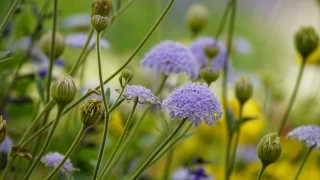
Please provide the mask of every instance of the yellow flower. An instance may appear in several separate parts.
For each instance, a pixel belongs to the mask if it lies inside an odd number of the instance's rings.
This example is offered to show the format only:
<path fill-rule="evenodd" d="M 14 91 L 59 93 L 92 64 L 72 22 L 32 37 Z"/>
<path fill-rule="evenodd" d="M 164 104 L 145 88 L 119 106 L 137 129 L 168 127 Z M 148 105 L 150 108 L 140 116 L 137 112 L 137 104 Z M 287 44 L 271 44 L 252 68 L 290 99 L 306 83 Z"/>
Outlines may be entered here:
<path fill-rule="evenodd" d="M 122 132 L 123 132 L 124 126 L 122 119 L 121 114 L 119 110 L 116 110 L 112 113 L 111 114 L 110 122 L 109 126 L 110 134 L 114 136 L 121 136 Z"/>
<path fill-rule="evenodd" d="M 307 63 L 310 64 L 320 64 L 320 46 L 318 46 L 307 58 Z M 298 62 L 302 62 L 302 57 L 298 52 L 296 56 L 296 58 L 300 61 Z"/>

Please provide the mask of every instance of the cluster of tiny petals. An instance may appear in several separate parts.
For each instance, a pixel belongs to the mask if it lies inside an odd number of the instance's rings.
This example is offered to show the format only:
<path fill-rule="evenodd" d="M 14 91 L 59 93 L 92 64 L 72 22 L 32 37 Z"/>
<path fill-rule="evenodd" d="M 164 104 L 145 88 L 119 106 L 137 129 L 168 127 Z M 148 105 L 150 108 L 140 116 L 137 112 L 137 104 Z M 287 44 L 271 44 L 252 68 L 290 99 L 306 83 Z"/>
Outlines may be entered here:
<path fill-rule="evenodd" d="M 182 44 L 175 42 L 166 40 L 160 43 L 150 50 L 141 61 L 142 66 L 156 70 L 164 73 L 168 75 L 174 73 L 185 73 L 192 78 L 196 78 L 198 76 L 200 68 L 195 58 L 191 52 L 187 47 Z"/>
<path fill-rule="evenodd" d="M 151 90 L 146 88 L 142 86 L 134 85 L 127 85 L 122 95 L 126 100 L 132 100 L 138 97 L 138 102 L 141 104 L 160 104 L 160 103 L 157 98 L 151 91 Z M 121 89 L 116 89 L 116 91 L 120 93 L 121 91 Z"/>
<path fill-rule="evenodd" d="M 300 141 L 305 143 L 307 147 L 316 146 L 313 148 L 317 149 L 320 149 L 320 127 L 315 125 L 305 125 L 307 126 L 302 126 L 298 127 L 291 131 L 287 134 L 287 137 L 293 139 L 297 139 Z"/>
<path fill-rule="evenodd" d="M 45 164 L 45 166 L 52 168 L 53 168 L 57 167 L 62 160 L 63 160 L 64 156 L 57 152 L 52 152 L 54 153 L 49 153 L 41 158 L 41 162 Z M 69 158 L 60 169 L 61 172 L 65 174 L 70 174 L 74 172 L 75 171 L 79 171 L 79 169 L 73 167 L 72 163 L 71 162 Z"/>
<path fill-rule="evenodd" d="M 213 38 L 204 36 L 202 37 L 200 37 L 194 41 L 189 45 L 189 48 L 195 57 L 201 67 L 203 67 L 207 65 L 208 59 L 204 51 L 205 47 L 208 46 L 214 46 L 214 45 L 218 46 L 219 50 L 219 52 L 212 60 L 212 67 L 218 70 L 223 68 L 227 51 L 225 45 L 218 41 L 217 43 Z"/>
<path fill-rule="evenodd" d="M 202 123 L 202 119 L 206 124 L 211 125 L 216 123 L 216 121 L 220 119 L 222 115 L 222 106 L 217 98 L 208 87 L 207 85 L 199 83 L 190 83 L 179 87 L 172 92 L 162 103 L 162 110 L 168 109 L 170 111 L 170 115 L 173 119 L 177 117 L 181 120 L 186 118 L 190 121 L 194 123 L 195 127 Z"/>

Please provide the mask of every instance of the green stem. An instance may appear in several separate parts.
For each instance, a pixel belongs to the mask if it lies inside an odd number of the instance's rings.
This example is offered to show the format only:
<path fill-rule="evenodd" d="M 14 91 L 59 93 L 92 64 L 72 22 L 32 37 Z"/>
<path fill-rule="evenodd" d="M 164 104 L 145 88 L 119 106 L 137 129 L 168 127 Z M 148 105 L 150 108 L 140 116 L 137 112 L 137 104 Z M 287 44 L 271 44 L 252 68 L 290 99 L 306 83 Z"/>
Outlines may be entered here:
<path fill-rule="evenodd" d="M 106 114 L 105 116 L 104 128 L 104 132 L 103 135 L 100 149 L 96 165 L 92 178 L 94 180 L 97 178 L 98 173 L 99 169 L 103 156 L 104 150 L 108 132 L 109 122 L 109 114 Z M 105 111 L 105 113 L 109 112 L 108 111 L 109 105 L 107 102 L 107 100 L 105 94 L 103 81 L 102 74 L 102 70 L 100 54 L 100 32 L 96 32 L 97 36 L 96 35 L 97 55 L 98 60 L 99 76 L 101 92 L 103 100 Z"/>
<path fill-rule="evenodd" d="M 169 179 L 170 172 L 172 161 L 174 150 L 175 149 L 173 149 L 169 151 L 167 157 L 165 166 L 164 177 L 163 175 L 163 180 L 169 180 L 170 178 Z"/>
<path fill-rule="evenodd" d="M 217 42 L 224 28 L 227 21 L 227 16 L 228 18 L 229 11 L 232 6 L 232 5 L 231 1 L 229 1 L 223 13 L 223 15 L 219 25 L 217 31 L 215 35 L 215 42 Z"/>
<path fill-rule="evenodd" d="M 67 152 L 62 160 L 55 168 L 45 179 L 46 180 L 48 180 L 53 177 L 56 172 L 64 165 L 65 161 L 69 160 L 68 159 L 74 151 L 76 147 L 77 147 L 83 136 L 88 128 L 88 127 L 83 125 L 79 133 L 71 146 Z"/>
<path fill-rule="evenodd" d="M 285 125 L 290 113 L 292 107 L 296 98 L 301 81 L 304 69 L 306 64 L 306 60 L 303 60 L 303 61 L 300 67 L 296 81 L 295 85 L 294 90 L 290 98 L 289 103 L 286 110 L 284 115 L 281 121 L 280 127 L 278 132 L 280 135 Z"/>
<path fill-rule="evenodd" d="M 8 13 L 7 13 L 0 26 L 0 37 L 1 37 L 3 32 L 5 28 L 12 16 L 13 16 L 14 12 L 19 4 L 21 0 L 16 0 L 12 5 L 10 8 Z"/>
<path fill-rule="evenodd" d="M 110 166 L 103 173 L 99 176 L 103 178 L 101 179 L 105 179 L 107 175 L 109 175 L 112 170 L 122 156 L 126 149 L 128 149 L 132 142 L 137 132 L 137 131 L 144 119 L 147 115 L 151 107 L 149 104 L 142 114 L 141 118 L 138 119 L 138 120 L 133 126 L 129 133 L 128 137 L 129 137 L 123 144 L 123 145 L 118 152 L 115 157 Z M 156 96 L 160 94 L 164 86 L 166 80 L 168 76 L 163 76 L 163 78 L 155 94 Z"/>
<path fill-rule="evenodd" d="M 257 178 L 257 180 L 262 180 L 263 175 L 265 170 L 267 166 L 264 164 L 262 164 L 262 167 Z"/>
<path fill-rule="evenodd" d="M 132 110 L 126 123 L 125 126 L 124 130 L 115 148 L 111 154 L 110 158 L 109 159 L 98 177 L 98 179 L 101 179 L 102 177 L 101 175 L 105 174 L 104 173 L 108 168 L 114 158 L 116 153 L 118 152 L 119 148 L 122 144 L 122 143 L 128 132 L 131 124 L 134 113 L 138 103 L 138 97 L 136 97 L 134 101 L 134 104 Z"/>
<path fill-rule="evenodd" d="M 308 158 L 315 146 L 311 146 L 305 154 L 302 160 L 301 164 L 295 177 L 294 180 L 298 180 L 298 178 L 306 162 Z"/>
<path fill-rule="evenodd" d="M 230 162 L 228 169 L 227 179 L 229 179 L 231 177 L 232 171 L 233 171 L 236 157 L 237 149 L 239 141 L 241 130 L 242 121 L 243 107 L 244 104 L 240 103 L 239 115 L 239 119 L 235 130 L 236 136 L 236 137 L 232 151 Z"/>
<path fill-rule="evenodd" d="M 10 152 L 8 156 L 8 161 L 5 169 L 1 176 L 0 180 L 5 180 L 7 176 L 11 170 L 15 159 L 13 155 L 12 156 L 12 152 Z"/>
<path fill-rule="evenodd" d="M 55 42 L 56 32 L 57 16 L 58 0 L 53 0 L 54 5 L 53 6 L 53 16 L 52 33 L 51 47 L 50 56 L 50 61 L 48 75 L 47 84 L 47 88 L 46 101 L 48 102 L 50 98 L 51 83 L 53 67 L 54 62 L 55 58 Z"/>
<path fill-rule="evenodd" d="M 49 134 L 48 134 L 43 146 L 40 152 L 37 156 L 37 158 L 29 169 L 27 173 L 23 179 L 24 180 L 30 179 L 29 178 L 30 176 L 40 161 L 40 160 L 42 157 L 46 152 L 50 144 L 54 133 L 59 121 L 63 111 L 64 107 L 65 106 L 62 106 L 58 105 L 58 110 L 57 115 L 52 127 L 51 128 Z"/>
<path fill-rule="evenodd" d="M 141 174 L 142 174 L 152 161 L 161 151 L 175 136 L 176 135 L 187 120 L 185 117 L 173 131 L 164 141 L 149 157 L 145 162 L 138 170 L 130 179 L 130 180 L 134 180 L 138 179 Z"/>
<path fill-rule="evenodd" d="M 225 62 L 223 67 L 222 92 L 222 97 L 223 109 L 225 113 L 228 111 L 227 100 L 227 87 L 228 67 L 228 62 L 232 47 L 233 36 L 235 23 L 236 19 L 236 14 L 237 4 L 236 0 L 230 0 L 228 5 L 227 8 L 232 8 L 231 10 L 231 14 L 227 41 L 227 53 L 225 57 Z M 228 171 L 230 155 L 231 143 L 233 134 L 231 131 L 231 126 L 230 128 L 228 124 L 228 120 L 226 120 L 227 126 L 228 139 L 227 146 L 226 163 L 225 161 L 226 168 L 226 172 L 225 176 L 226 180 L 230 179 L 229 178 L 229 169 Z M 228 118 L 228 116 L 225 117 Z"/>

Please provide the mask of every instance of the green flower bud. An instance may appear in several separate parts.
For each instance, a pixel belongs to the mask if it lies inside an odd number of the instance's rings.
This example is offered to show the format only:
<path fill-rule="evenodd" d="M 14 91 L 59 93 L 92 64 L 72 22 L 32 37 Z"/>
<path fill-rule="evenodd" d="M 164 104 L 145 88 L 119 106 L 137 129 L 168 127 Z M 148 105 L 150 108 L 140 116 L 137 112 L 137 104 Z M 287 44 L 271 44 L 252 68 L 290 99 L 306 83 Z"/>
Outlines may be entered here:
<path fill-rule="evenodd" d="M 240 80 L 239 78 L 235 84 L 235 93 L 237 98 L 241 104 L 244 104 L 248 99 L 252 97 L 253 91 L 253 85 L 249 77 L 241 77 Z"/>
<path fill-rule="evenodd" d="M 99 15 L 103 17 L 107 17 L 110 13 L 111 9 L 111 0 L 96 0 L 92 3 L 91 12 L 91 17 L 97 15 Z"/>
<path fill-rule="evenodd" d="M 5 119 L 4 121 L 1 115 L 0 118 L 0 144 L 5 140 L 6 136 L 7 129 L 7 125 Z"/>
<path fill-rule="evenodd" d="M 121 76 L 127 81 L 131 79 L 133 75 L 133 72 L 132 71 L 128 69 L 124 69 L 121 73 Z"/>
<path fill-rule="evenodd" d="M 206 25 L 208 20 L 209 13 L 207 8 L 204 5 L 200 4 L 195 4 L 191 5 L 187 13 L 187 21 L 188 25 L 194 36 L 198 35 L 203 29 Z"/>
<path fill-rule="evenodd" d="M 98 15 L 94 15 L 96 16 L 92 16 L 91 19 L 91 25 L 98 33 L 103 31 L 106 30 L 110 23 L 109 19 L 105 17 Z"/>
<path fill-rule="evenodd" d="M 317 48 L 319 41 L 319 37 L 314 28 L 310 27 L 302 27 L 296 32 L 295 37 L 295 44 L 296 48 L 298 51 L 302 56 L 304 60 Z"/>
<path fill-rule="evenodd" d="M 88 127 L 89 126 L 93 125 L 98 122 L 101 118 L 103 114 L 103 111 L 102 102 L 96 98 L 92 98 L 92 99 L 87 100 L 83 106 L 81 106 L 81 116 L 82 114 L 81 120 L 84 125 Z"/>
<path fill-rule="evenodd" d="M 210 60 L 217 56 L 219 52 L 219 48 L 216 46 L 211 46 L 209 45 L 204 47 L 204 52 L 208 59 L 210 59 Z"/>
<path fill-rule="evenodd" d="M 259 142 L 257 150 L 258 156 L 262 163 L 266 166 L 277 161 L 279 158 L 281 154 L 282 149 L 281 146 L 280 139 L 277 132 L 273 132 L 275 133 L 270 133 L 264 136 Z"/>
<path fill-rule="evenodd" d="M 200 74 L 201 78 L 205 81 L 206 81 L 206 82 L 209 86 L 210 84 L 218 79 L 220 73 L 218 72 L 220 71 L 213 69 L 215 68 L 210 67 L 206 67 L 202 69 L 201 68 Z"/>
<path fill-rule="evenodd" d="M 56 32 L 55 35 L 55 43 L 54 56 L 53 54 L 54 59 L 56 59 L 62 55 L 65 49 L 65 41 L 63 36 L 58 32 Z M 52 32 L 46 32 L 48 33 L 44 34 L 40 40 L 40 45 L 43 52 L 49 57 L 51 52 L 52 38 Z"/>
<path fill-rule="evenodd" d="M 51 94 L 52 98 L 58 105 L 65 106 L 75 99 L 75 95 L 76 97 L 77 90 L 76 86 L 73 80 L 69 75 L 65 75 L 54 83 L 52 87 L 52 92 Z"/>

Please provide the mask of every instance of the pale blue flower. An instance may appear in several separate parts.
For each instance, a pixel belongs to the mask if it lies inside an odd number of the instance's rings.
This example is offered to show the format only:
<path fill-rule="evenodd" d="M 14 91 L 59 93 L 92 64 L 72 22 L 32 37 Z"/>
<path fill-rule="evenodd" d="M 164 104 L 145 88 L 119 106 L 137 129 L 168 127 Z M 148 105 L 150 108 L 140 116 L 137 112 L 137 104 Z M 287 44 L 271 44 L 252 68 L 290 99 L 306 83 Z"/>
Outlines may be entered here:
<path fill-rule="evenodd" d="M 160 103 L 157 98 L 151 91 L 151 90 L 146 88 L 142 86 L 132 85 L 127 85 L 122 95 L 126 100 L 132 100 L 137 97 L 138 97 L 138 102 L 141 104 L 160 104 Z M 116 89 L 116 91 L 120 93 L 121 89 Z"/>
<path fill-rule="evenodd" d="M 293 139 L 297 139 L 302 142 L 304 142 L 307 147 L 315 146 L 315 149 L 320 149 L 320 127 L 315 125 L 304 125 L 306 126 L 301 126 L 296 128 L 288 133 L 287 136 L 289 138 Z"/>
<path fill-rule="evenodd" d="M 41 162 L 45 164 L 45 166 L 52 168 L 53 168 L 57 167 L 62 160 L 63 160 L 64 156 L 57 152 L 52 152 L 54 153 L 49 153 L 41 158 Z M 60 169 L 61 172 L 65 174 L 69 175 L 75 171 L 79 171 L 79 169 L 78 168 L 74 168 L 69 158 Z"/>

